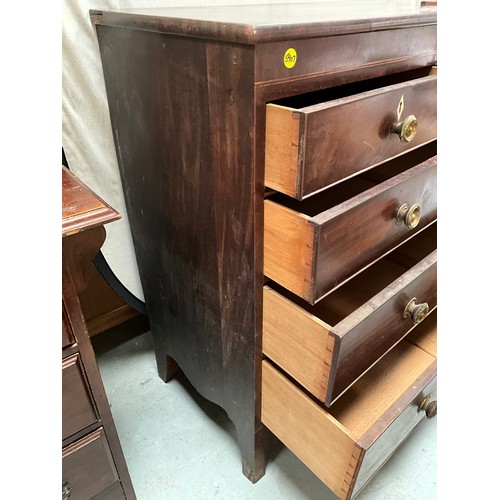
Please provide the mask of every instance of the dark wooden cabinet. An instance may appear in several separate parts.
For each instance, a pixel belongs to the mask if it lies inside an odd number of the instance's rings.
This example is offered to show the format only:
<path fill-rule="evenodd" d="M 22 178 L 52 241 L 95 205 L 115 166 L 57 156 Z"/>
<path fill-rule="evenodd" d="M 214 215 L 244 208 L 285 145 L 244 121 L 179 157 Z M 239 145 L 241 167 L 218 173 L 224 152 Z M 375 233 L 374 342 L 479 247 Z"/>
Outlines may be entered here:
<path fill-rule="evenodd" d="M 62 167 L 62 322 L 62 498 L 86 500 L 96 497 L 103 500 L 136 499 L 98 368 L 82 311 L 78 293 L 85 288 L 93 256 L 97 253 L 105 239 L 105 230 L 103 225 L 119 218 L 119 214 L 96 195 L 65 167 Z"/>
<path fill-rule="evenodd" d="M 98 40 L 121 179 L 161 378 L 167 381 L 179 366 L 197 390 L 205 397 L 223 407 L 235 425 L 245 474 L 255 482 L 265 473 L 267 432 L 274 433 L 340 497 L 353 497 L 421 419 L 432 415 L 436 357 L 406 338 L 429 322 L 429 337 L 435 337 L 436 281 L 436 9 L 426 7 L 408 14 L 380 13 L 373 2 L 331 3 L 102 11 L 90 12 Z"/>

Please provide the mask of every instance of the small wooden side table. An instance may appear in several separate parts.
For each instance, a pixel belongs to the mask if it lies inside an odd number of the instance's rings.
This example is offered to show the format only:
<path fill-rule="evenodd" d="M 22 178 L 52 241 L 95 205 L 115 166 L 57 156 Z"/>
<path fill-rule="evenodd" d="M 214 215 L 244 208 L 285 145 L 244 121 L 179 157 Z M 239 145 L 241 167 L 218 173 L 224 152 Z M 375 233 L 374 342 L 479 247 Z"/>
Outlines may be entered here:
<path fill-rule="evenodd" d="M 62 391 L 62 499 L 86 500 L 90 498 L 104 500 L 132 499 L 136 498 L 93 351 L 78 295 L 86 286 L 88 269 L 105 239 L 105 224 L 120 218 L 120 214 L 94 193 L 63 165 L 62 170 Z"/>

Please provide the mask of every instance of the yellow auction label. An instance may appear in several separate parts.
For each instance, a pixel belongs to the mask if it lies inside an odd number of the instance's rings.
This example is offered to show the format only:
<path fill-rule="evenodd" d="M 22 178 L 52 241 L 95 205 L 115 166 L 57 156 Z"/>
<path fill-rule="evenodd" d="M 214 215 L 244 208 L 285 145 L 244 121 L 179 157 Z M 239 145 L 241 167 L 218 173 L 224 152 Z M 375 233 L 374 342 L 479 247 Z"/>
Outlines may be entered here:
<path fill-rule="evenodd" d="M 290 69 L 290 68 L 294 67 L 297 61 L 297 54 L 295 49 L 293 48 L 288 48 L 285 53 L 283 59 L 285 67 Z"/>

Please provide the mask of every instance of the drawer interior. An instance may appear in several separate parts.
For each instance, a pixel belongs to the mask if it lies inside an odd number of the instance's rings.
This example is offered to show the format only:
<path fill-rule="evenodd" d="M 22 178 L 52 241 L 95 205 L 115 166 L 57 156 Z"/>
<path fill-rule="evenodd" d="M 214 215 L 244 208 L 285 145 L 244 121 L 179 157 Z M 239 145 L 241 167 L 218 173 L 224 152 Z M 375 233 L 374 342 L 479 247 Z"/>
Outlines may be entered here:
<path fill-rule="evenodd" d="M 267 360 L 263 362 L 262 413 L 262 422 L 340 498 L 348 498 L 353 489 L 359 489 L 385 461 L 418 423 L 424 418 L 424 413 L 417 410 L 425 394 L 433 394 L 436 374 L 436 358 L 406 339 L 398 344 L 328 409 L 317 403 L 284 374 Z M 436 336 L 436 318 L 433 314 L 428 320 L 427 336 Z"/>
<path fill-rule="evenodd" d="M 390 411 L 397 411 L 392 407 L 396 401 L 414 382 L 421 375 L 433 364 L 436 358 L 406 338 L 390 351 L 334 403 L 328 411 L 333 417 L 359 439 L 368 432 L 375 422 L 383 417 Z M 422 323 L 416 327 L 416 333 L 426 337 L 428 343 L 436 342 L 437 335 L 436 314 L 432 314 Z"/>
<path fill-rule="evenodd" d="M 269 285 L 282 295 L 302 308 L 326 323 L 332 326 L 338 323 L 361 306 L 411 268 L 437 248 L 437 224 L 435 223 L 365 270 L 357 275 L 349 281 L 314 305 L 310 304 L 284 288 L 274 283 Z"/>
<path fill-rule="evenodd" d="M 436 375 L 436 359 L 409 341 L 403 340 L 358 381 L 328 409 L 317 403 L 306 393 L 301 390 L 284 374 L 268 361 L 263 361 L 262 386 L 262 422 L 339 497 L 348 498 L 353 488 L 358 490 L 385 461 L 425 415 L 417 409 L 424 396 L 432 393 Z M 428 320 L 434 321 L 430 334 L 436 335 L 435 316 L 430 316 Z"/>
<path fill-rule="evenodd" d="M 347 200 L 421 163 L 437 154 L 437 141 L 432 142 L 422 146 L 406 154 L 389 161 L 373 169 L 369 170 L 332 187 L 313 196 L 300 201 L 280 193 L 272 193 L 267 198 L 286 207 L 306 215 L 310 217 L 314 217 Z"/>
<path fill-rule="evenodd" d="M 273 101 L 273 104 L 290 108 L 302 109 L 329 101 L 362 93 L 396 84 L 401 83 L 431 75 L 434 71 L 432 66 L 401 72 L 369 79 L 359 82 L 347 83 L 347 84 L 297 95 Z"/>

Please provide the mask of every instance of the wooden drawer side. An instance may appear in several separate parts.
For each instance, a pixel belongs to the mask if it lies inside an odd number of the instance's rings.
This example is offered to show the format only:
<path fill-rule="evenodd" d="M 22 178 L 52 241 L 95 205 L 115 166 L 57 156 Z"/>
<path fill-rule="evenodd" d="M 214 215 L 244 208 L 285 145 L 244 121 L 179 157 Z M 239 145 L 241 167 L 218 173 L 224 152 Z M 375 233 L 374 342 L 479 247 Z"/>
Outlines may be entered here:
<path fill-rule="evenodd" d="M 278 279 L 281 284 L 298 295 L 308 294 L 313 287 L 312 282 L 315 248 L 315 235 L 314 226 L 309 223 L 307 217 L 274 202 L 266 200 L 264 204 L 264 274 L 271 279 Z"/>
<path fill-rule="evenodd" d="M 300 382 L 307 390 L 323 400 L 325 399 L 333 359 L 337 358 L 338 345 L 335 340 L 330 326 L 265 285 L 263 295 L 263 354 L 270 358 L 296 380 Z"/>
<path fill-rule="evenodd" d="M 267 139 L 265 145 L 265 183 L 267 187 L 289 195 L 293 196 L 297 189 L 297 182 L 300 177 L 299 168 L 299 148 L 301 121 L 301 115 L 297 113 L 291 108 L 269 104 L 267 108 L 266 119 L 266 135 Z"/>
<path fill-rule="evenodd" d="M 349 499 L 361 489 L 421 420 L 425 418 L 425 413 L 418 408 L 426 396 L 434 397 L 433 388 L 437 370 L 437 362 L 435 358 L 410 342 L 402 341 L 349 389 L 331 408 L 327 409 L 313 400 L 268 361 L 263 360 L 262 389 L 262 422 L 314 473 L 340 498 Z"/>
<path fill-rule="evenodd" d="M 355 175 L 409 152 L 436 139 L 437 129 L 436 97 L 437 75 L 431 75 L 371 90 L 350 96 L 337 98 L 334 92 L 328 101 L 302 107 L 300 100 L 294 108 L 293 102 L 281 106 L 275 103 L 266 104 L 266 164 L 265 185 L 299 200 L 309 197 Z M 409 142 L 402 142 L 394 132 L 394 127 L 398 121 L 397 112 L 403 97 L 405 103 L 400 121 L 412 115 L 416 116 L 418 124 L 417 135 Z"/>
<path fill-rule="evenodd" d="M 264 425 L 275 435 L 336 494 L 342 498 L 346 498 L 345 492 L 349 490 L 354 473 L 362 453 L 361 448 L 357 445 L 353 436 L 330 415 L 300 391 L 268 362 L 264 360 L 262 378 L 262 411 L 261 418 Z"/>

